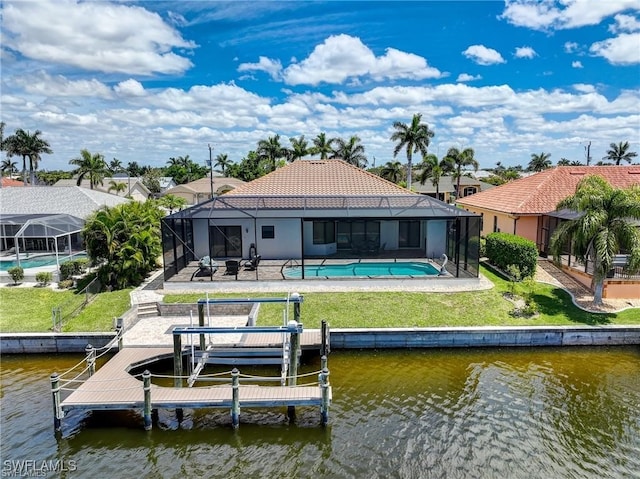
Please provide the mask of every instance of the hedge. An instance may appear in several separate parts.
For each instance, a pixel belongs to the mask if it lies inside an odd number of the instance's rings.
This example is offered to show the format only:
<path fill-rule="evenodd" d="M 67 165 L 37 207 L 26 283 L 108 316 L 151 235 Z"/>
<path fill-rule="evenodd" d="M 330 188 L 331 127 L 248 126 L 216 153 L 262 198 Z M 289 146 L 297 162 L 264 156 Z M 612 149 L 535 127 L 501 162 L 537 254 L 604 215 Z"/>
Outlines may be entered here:
<path fill-rule="evenodd" d="M 510 265 L 515 265 L 519 270 L 522 278 L 531 277 L 535 274 L 537 264 L 538 252 L 537 248 L 534 242 L 516 235 L 505 233 L 492 233 L 486 236 L 486 253 L 490 263 L 506 272 Z"/>

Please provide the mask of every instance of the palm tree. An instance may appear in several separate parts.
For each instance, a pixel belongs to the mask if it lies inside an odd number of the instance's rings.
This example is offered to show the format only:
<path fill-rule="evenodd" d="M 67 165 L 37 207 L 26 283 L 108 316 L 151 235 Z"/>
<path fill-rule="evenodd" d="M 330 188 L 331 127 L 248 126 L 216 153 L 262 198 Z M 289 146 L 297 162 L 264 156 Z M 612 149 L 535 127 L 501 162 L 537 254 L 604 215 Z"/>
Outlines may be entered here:
<path fill-rule="evenodd" d="M 403 169 L 401 164 L 398 160 L 394 162 L 388 162 L 381 168 L 380 172 L 380 176 L 385 179 L 394 183 L 399 183 L 404 175 Z"/>
<path fill-rule="evenodd" d="M 567 159 L 563 157 L 557 162 L 557 166 L 570 166 L 571 162 Z"/>
<path fill-rule="evenodd" d="M 266 140 L 259 140 L 256 151 L 261 159 L 264 159 L 268 161 L 271 167 L 271 171 L 275 171 L 278 159 L 280 159 L 286 156 L 286 150 L 280 143 L 280 135 L 274 135 L 276 136 L 270 137 Z"/>
<path fill-rule="evenodd" d="M 51 154 L 53 152 L 48 142 L 39 136 L 43 133 L 37 129 L 33 134 L 22 129 L 17 129 L 15 134 L 8 137 L 3 141 L 3 146 L 7 153 L 7 157 L 18 156 L 22 156 L 23 164 L 23 181 L 25 185 L 27 184 L 26 165 L 26 159 L 29 158 L 29 163 L 30 181 L 32 185 L 35 183 L 35 169 L 37 169 L 37 164 L 43 153 Z"/>
<path fill-rule="evenodd" d="M 332 154 L 333 150 L 332 146 L 335 140 L 334 138 L 328 139 L 325 132 L 321 132 L 317 137 L 312 140 L 314 146 L 311 149 L 311 154 L 319 154 L 321 159 L 326 159 Z"/>
<path fill-rule="evenodd" d="M 310 154 L 312 150 L 308 147 L 308 143 L 305 139 L 304 134 L 298 138 L 290 138 L 291 148 L 289 151 L 290 155 L 290 161 L 295 161 L 304 157 Z"/>
<path fill-rule="evenodd" d="M 121 172 L 125 171 L 121 161 L 116 158 L 113 158 L 109 163 L 108 167 L 109 171 L 112 175 Z"/>
<path fill-rule="evenodd" d="M 119 193 L 124 191 L 127 189 L 127 185 L 125 183 L 116 181 L 115 180 L 111 180 L 110 179 L 109 184 L 108 192 L 111 192 L 113 189 L 116 193 L 116 195 L 119 195 Z"/>
<path fill-rule="evenodd" d="M 423 159 L 423 161 L 420 166 L 421 172 L 418 178 L 420 184 L 424 185 L 428 179 L 432 179 L 432 184 L 436 189 L 436 198 L 440 200 L 439 191 L 439 182 L 442 175 L 452 172 L 455 169 L 450 161 L 446 156 L 440 162 L 435 154 L 427 154 Z"/>
<path fill-rule="evenodd" d="M 413 116 L 411 124 L 409 125 L 397 121 L 393 123 L 393 127 L 396 131 L 391 136 L 391 141 L 398 141 L 394 149 L 394 159 L 400 151 L 405 147 L 408 162 L 407 165 L 407 189 L 411 190 L 412 176 L 412 154 L 419 151 L 423 157 L 427 155 L 427 148 L 430 143 L 430 139 L 434 136 L 434 132 L 429 129 L 428 125 L 421 123 L 421 114 L 418 113 Z"/>
<path fill-rule="evenodd" d="M 225 172 L 231 163 L 232 162 L 228 159 L 228 155 L 226 154 L 221 153 L 216 156 L 214 160 L 215 160 L 214 166 L 217 167 L 219 166 L 221 169 L 222 175 L 226 177 Z"/>
<path fill-rule="evenodd" d="M 573 160 L 570 162 L 570 166 L 584 166 L 584 165 L 581 161 L 577 160 Z"/>
<path fill-rule="evenodd" d="M 620 165 L 621 162 L 624 161 L 631 163 L 633 158 L 637 157 L 637 153 L 632 151 L 628 151 L 630 147 L 629 142 L 625 141 L 617 144 L 613 143 L 610 144 L 610 149 L 606 151 L 607 156 L 603 158 L 613 161 L 615 165 Z"/>
<path fill-rule="evenodd" d="M 108 174 L 108 168 L 103 155 L 98 153 L 92 154 L 86 149 L 82 149 L 80 157 L 70 160 L 69 164 L 78 166 L 77 172 L 78 176 L 77 182 L 77 186 L 80 186 L 84 178 L 88 177 L 90 184 L 90 189 L 92 189 L 99 184 L 103 185 L 103 180 Z"/>
<path fill-rule="evenodd" d="M 8 158 L 4 160 L 3 159 L 0 169 L 2 173 L 2 177 L 6 171 L 8 171 L 10 176 L 13 173 L 17 172 L 17 163 L 14 161 L 12 161 Z"/>
<path fill-rule="evenodd" d="M 462 167 L 472 167 L 476 172 L 479 167 L 479 163 L 474 157 L 474 150 L 471 148 L 466 148 L 461 151 L 458 148 L 450 147 L 444 159 L 452 165 L 455 170 L 453 173 L 453 177 L 457 179 L 456 186 L 456 199 L 460 199 L 460 179 L 462 175 Z"/>
<path fill-rule="evenodd" d="M 353 135 L 346 141 L 341 138 L 335 139 L 333 143 L 336 145 L 333 151 L 332 158 L 339 158 L 348 163 L 361 168 L 365 168 L 368 162 L 365 153 L 365 147 L 360 143 L 361 139 L 357 136 Z"/>
<path fill-rule="evenodd" d="M 170 194 L 166 194 L 168 195 L 163 196 L 158 200 L 158 204 L 163 207 L 169 209 L 170 214 L 173 213 L 173 210 L 180 209 L 185 206 L 186 206 L 187 202 L 184 198 Z"/>
<path fill-rule="evenodd" d="M 528 171 L 540 172 L 551 167 L 552 165 L 550 158 L 551 154 L 543 152 L 539 154 L 531 154 L 531 160 L 528 165 L 527 170 Z"/>
<path fill-rule="evenodd" d="M 631 221 L 640 219 L 640 188 L 637 184 L 627 189 L 615 189 L 602 177 L 590 175 L 579 181 L 575 194 L 558 203 L 556 210 L 567 208 L 581 214 L 578 218 L 561 223 L 552 236 L 550 247 L 555 260 L 559 261 L 565 245 L 570 242 L 570 251 L 586 262 L 589 258 L 593 261 L 594 305 L 602 305 L 603 281 L 605 276 L 612 269 L 614 256 L 624 249 L 632 253 L 626 268 L 632 274 L 640 270 L 640 231 Z"/>

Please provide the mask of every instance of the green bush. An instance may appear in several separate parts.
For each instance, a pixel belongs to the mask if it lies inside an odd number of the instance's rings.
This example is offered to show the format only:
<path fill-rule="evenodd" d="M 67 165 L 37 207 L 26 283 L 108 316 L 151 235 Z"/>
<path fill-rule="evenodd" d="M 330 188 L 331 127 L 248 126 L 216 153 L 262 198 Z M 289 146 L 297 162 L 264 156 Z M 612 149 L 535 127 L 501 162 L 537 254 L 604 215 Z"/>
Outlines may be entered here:
<path fill-rule="evenodd" d="M 65 280 L 70 278 L 75 275 L 79 275 L 84 273 L 87 269 L 89 264 L 89 260 L 85 258 L 80 259 L 72 260 L 65 262 L 60 265 L 60 279 Z"/>
<path fill-rule="evenodd" d="M 67 279 L 59 281 L 58 286 L 61 289 L 69 289 L 73 287 L 74 283 L 75 282 L 71 279 Z"/>
<path fill-rule="evenodd" d="M 48 285 L 52 280 L 54 275 L 50 272 L 41 271 L 43 272 L 38 272 L 35 277 L 37 282 L 44 286 Z"/>
<path fill-rule="evenodd" d="M 512 234 L 504 233 L 492 233 L 486 236 L 486 253 L 490 263 L 506 272 L 510 265 L 516 266 L 520 272 L 521 278 L 526 278 L 534 275 L 536 269 L 538 254 L 537 248 L 534 242 Z"/>
<path fill-rule="evenodd" d="M 24 279 L 24 270 L 22 267 L 16 266 L 15 267 L 9 268 L 8 271 L 9 276 L 11 277 L 14 282 L 14 284 L 16 284 L 23 279 Z"/>
<path fill-rule="evenodd" d="M 486 238 L 484 237 L 480 237 L 480 247 L 479 254 L 480 258 L 486 257 L 487 253 L 486 252 Z"/>

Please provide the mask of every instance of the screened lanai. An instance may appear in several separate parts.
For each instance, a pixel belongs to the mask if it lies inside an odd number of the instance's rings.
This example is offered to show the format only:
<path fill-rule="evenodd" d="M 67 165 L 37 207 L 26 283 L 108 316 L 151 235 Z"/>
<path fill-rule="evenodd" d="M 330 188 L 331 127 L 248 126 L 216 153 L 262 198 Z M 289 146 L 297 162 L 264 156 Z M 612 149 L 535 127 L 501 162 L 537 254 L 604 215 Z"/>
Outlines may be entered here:
<path fill-rule="evenodd" d="M 15 257 L 18 265 L 22 257 L 20 253 L 39 253 L 48 252 L 56 255 L 57 264 L 60 256 L 71 256 L 74 251 L 82 250 L 82 239 L 80 234 L 85 222 L 73 216 L 64 214 L 46 215 L 15 215 L 3 215 L 0 224 L 0 239 L 3 251 Z"/>
<path fill-rule="evenodd" d="M 400 257 L 412 257 L 440 259 L 444 253 L 448 258 L 447 270 L 454 277 L 478 277 L 479 241 L 481 217 L 427 196 L 412 194 L 400 194 L 383 196 L 347 195 L 263 195 L 259 196 L 234 194 L 217 197 L 209 201 L 167 216 L 162 221 L 162 228 L 165 280 L 169 280 L 194 261 L 206 256 L 222 261 L 230 259 L 245 260 L 258 253 L 264 260 L 296 261 L 304 265 L 305 260 L 313 259 L 352 258 L 356 259 L 369 258 L 393 259 Z"/>

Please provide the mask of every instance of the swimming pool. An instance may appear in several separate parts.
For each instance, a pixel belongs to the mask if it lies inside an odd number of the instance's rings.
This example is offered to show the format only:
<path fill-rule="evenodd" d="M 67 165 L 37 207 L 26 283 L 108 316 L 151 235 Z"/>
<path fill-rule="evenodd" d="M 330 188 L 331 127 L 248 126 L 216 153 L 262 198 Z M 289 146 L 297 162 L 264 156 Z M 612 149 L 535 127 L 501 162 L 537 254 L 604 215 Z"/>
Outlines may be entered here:
<path fill-rule="evenodd" d="M 24 269 L 51 266 L 56 266 L 56 258 L 55 254 L 48 254 L 46 255 L 41 255 L 23 259 L 20 260 L 20 266 Z M 6 271 L 13 267 L 18 266 L 18 262 L 14 259 L 10 260 L 0 260 L 0 271 Z M 86 253 L 81 253 L 77 254 L 74 254 L 71 259 L 80 259 L 87 258 Z M 60 255 L 59 258 L 60 263 L 64 263 L 70 259 L 68 255 Z"/>
<path fill-rule="evenodd" d="M 365 263 L 331 264 L 329 265 L 304 265 L 305 278 L 321 277 L 328 278 L 351 277 L 371 278 L 372 277 L 386 277 L 390 276 L 397 277 L 438 276 L 439 270 L 431 264 L 419 262 L 367 262 Z M 284 269 L 284 275 L 286 279 L 301 279 L 302 275 L 302 269 L 300 266 Z"/>

